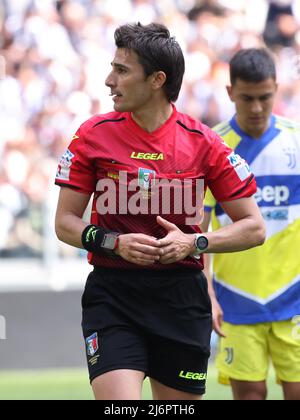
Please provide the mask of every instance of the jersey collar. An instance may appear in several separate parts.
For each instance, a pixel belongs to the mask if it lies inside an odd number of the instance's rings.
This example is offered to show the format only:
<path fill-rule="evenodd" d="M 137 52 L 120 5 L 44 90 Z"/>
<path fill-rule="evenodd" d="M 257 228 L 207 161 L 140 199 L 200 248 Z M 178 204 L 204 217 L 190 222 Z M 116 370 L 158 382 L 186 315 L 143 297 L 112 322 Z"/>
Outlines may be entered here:
<path fill-rule="evenodd" d="M 171 106 L 172 104 L 173 111 L 170 117 L 164 124 L 154 131 L 150 133 L 145 130 L 136 123 L 133 119 L 131 113 L 127 112 L 127 118 L 129 123 L 134 130 L 136 132 L 141 134 L 145 137 L 156 138 L 161 137 L 171 130 L 171 126 L 176 122 L 178 113 L 176 108 L 174 104 L 172 102 Z"/>

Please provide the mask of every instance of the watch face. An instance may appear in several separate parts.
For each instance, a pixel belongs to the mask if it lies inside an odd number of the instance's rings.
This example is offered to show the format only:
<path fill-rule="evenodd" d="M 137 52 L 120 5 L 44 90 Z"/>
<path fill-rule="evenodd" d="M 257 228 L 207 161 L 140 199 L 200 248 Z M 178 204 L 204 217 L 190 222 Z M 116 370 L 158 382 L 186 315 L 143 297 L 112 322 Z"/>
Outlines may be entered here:
<path fill-rule="evenodd" d="M 114 249 L 116 244 L 117 236 L 112 234 L 106 234 L 103 242 L 102 247 L 106 249 L 112 250 Z"/>
<path fill-rule="evenodd" d="M 208 239 L 204 236 L 200 236 L 197 240 L 197 248 L 200 250 L 205 250 L 208 246 Z"/>

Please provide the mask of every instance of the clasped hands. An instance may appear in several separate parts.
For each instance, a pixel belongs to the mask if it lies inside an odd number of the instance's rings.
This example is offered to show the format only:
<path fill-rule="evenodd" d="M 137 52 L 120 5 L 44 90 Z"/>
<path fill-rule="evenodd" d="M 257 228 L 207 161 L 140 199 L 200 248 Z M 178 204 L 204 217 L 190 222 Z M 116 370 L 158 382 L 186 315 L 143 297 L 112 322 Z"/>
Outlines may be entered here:
<path fill-rule="evenodd" d="M 158 262 L 165 265 L 174 263 L 183 260 L 195 252 L 194 241 L 196 235 L 183 233 L 177 226 L 158 216 L 157 219 L 157 223 L 165 229 L 167 234 L 163 239 L 159 239 L 143 234 L 128 234 L 120 235 L 118 247 L 116 251 L 117 255 L 121 256 L 126 261 L 142 266 L 150 266 Z"/>

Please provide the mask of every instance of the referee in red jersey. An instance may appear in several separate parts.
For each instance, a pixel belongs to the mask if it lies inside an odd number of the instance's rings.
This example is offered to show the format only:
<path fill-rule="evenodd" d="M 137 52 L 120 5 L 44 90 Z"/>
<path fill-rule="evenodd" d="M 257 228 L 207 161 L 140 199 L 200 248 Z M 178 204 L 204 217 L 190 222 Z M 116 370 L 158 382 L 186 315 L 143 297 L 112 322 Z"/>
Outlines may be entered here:
<path fill-rule="evenodd" d="M 177 400 L 199 400 L 205 391 L 212 325 L 211 306 L 203 269 L 202 253 L 236 252 L 262 244 L 265 238 L 264 225 L 253 196 L 256 191 L 256 183 L 247 163 L 226 146 L 216 134 L 203 124 L 177 111 L 174 105 L 180 92 L 185 66 L 181 48 L 165 26 L 158 24 L 142 25 L 123 25 L 115 31 L 116 51 L 106 83 L 110 89 L 115 111 L 105 115 L 97 115 L 82 124 L 59 163 L 55 183 L 61 187 L 56 218 L 56 231 L 59 239 L 68 244 L 89 251 L 89 262 L 94 268 L 88 278 L 82 299 L 83 313 L 83 328 L 90 378 L 96 399 L 111 400 L 140 399 L 143 381 L 146 375 L 150 378 L 154 399 Z M 217 231 L 203 235 L 198 227 L 204 192 L 208 186 L 234 223 Z M 91 224 L 83 223 L 82 217 L 92 194 L 93 200 Z"/>

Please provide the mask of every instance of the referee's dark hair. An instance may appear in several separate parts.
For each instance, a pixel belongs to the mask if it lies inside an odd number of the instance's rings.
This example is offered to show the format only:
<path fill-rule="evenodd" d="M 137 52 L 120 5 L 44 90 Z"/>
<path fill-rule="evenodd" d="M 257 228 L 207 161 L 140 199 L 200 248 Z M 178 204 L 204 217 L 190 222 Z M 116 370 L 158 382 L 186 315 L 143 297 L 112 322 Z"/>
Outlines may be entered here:
<path fill-rule="evenodd" d="M 140 63 L 144 69 L 146 78 L 157 71 L 163 71 L 166 75 L 166 81 L 164 85 L 164 90 L 169 101 L 174 103 L 177 99 L 182 85 L 183 76 L 185 71 L 185 60 L 180 46 L 173 36 L 172 38 L 168 29 L 163 24 L 152 23 L 148 25 L 138 24 L 129 24 L 121 26 L 115 31 L 115 41 L 117 48 L 124 48 L 132 50 L 138 55 Z"/>
<path fill-rule="evenodd" d="M 275 62 L 270 52 L 265 48 L 250 48 L 248 49 L 242 49 L 236 53 L 233 57 L 230 62 L 230 78 L 232 87 L 236 83 L 237 79 L 247 82 L 261 82 L 271 78 L 276 81 L 276 69 Z"/>

